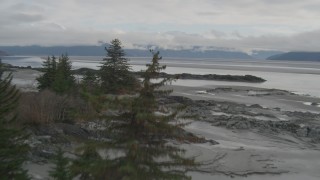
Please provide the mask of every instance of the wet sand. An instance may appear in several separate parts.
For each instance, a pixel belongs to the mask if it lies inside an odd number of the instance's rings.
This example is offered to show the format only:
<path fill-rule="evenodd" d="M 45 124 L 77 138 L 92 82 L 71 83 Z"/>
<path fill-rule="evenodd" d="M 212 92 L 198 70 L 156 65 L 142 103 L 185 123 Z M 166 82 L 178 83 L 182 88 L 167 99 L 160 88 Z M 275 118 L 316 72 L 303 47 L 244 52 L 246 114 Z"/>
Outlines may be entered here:
<path fill-rule="evenodd" d="M 169 89 L 174 89 L 172 95 L 185 96 L 191 99 L 196 100 L 207 100 L 226 101 L 249 105 L 258 104 L 263 107 L 274 108 L 279 108 L 283 110 L 292 111 L 308 111 L 318 113 L 320 113 L 320 106 L 312 106 L 311 103 L 320 103 L 320 98 L 295 94 L 287 91 L 277 90 L 272 90 L 263 88 L 259 88 L 246 86 L 221 86 L 219 85 L 191 87 L 189 86 L 180 86 L 172 85 L 166 87 Z M 222 88 L 232 89 L 229 91 L 210 92 L 208 93 L 205 91 L 215 89 L 217 88 Z"/>
<path fill-rule="evenodd" d="M 195 121 L 186 127 L 186 130 L 209 139 L 219 142 L 219 145 L 203 144 L 196 144 L 182 145 L 186 148 L 189 155 L 198 155 L 197 160 L 202 161 L 214 160 L 212 163 L 196 172 L 188 172 L 195 179 L 199 179 L 204 180 L 208 179 L 227 180 L 231 179 L 244 180 L 252 180 L 256 179 L 267 180 L 274 180 L 278 179 L 291 180 L 299 180 L 304 179 L 316 180 L 320 179 L 320 151 L 319 144 L 308 142 L 285 132 L 277 134 L 268 134 L 253 130 L 228 129 L 224 127 L 215 126 L 210 123 L 201 121 Z M 173 85 L 165 87 L 174 90 L 172 95 L 177 96 L 184 96 L 194 100 L 213 100 L 219 102 L 230 102 L 248 105 L 258 104 L 264 108 L 275 109 L 271 112 L 294 111 L 320 113 L 320 99 L 315 97 L 297 95 L 286 91 L 276 90 L 272 90 L 247 86 L 192 86 L 180 86 Z M 39 75 L 39 72 L 31 70 L 20 70 L 14 73 L 13 83 L 23 90 L 36 90 L 35 78 Z M 50 166 L 44 165 L 31 164 L 27 167 L 34 176 L 45 179 L 46 173 L 43 172 Z M 314 123 L 319 124 L 320 120 Z M 40 165 L 42 169 L 39 169 Z"/>
<path fill-rule="evenodd" d="M 193 152 L 199 156 L 198 161 L 213 159 L 215 162 L 202 170 L 208 173 L 202 173 L 196 172 L 190 173 L 194 179 L 249 179 L 258 179 L 273 180 L 277 179 L 298 180 L 302 178 L 310 180 L 316 180 L 320 178 L 319 166 L 320 164 L 320 149 L 297 139 L 285 135 L 272 137 L 265 136 L 258 133 L 247 131 L 230 130 L 223 128 L 212 126 L 210 124 L 201 122 L 195 122 L 185 128 L 189 131 L 209 139 L 213 139 L 221 144 L 217 145 L 201 144 L 190 145 L 187 149 L 191 152 Z"/>
<path fill-rule="evenodd" d="M 212 159 L 215 162 L 210 166 L 203 168 L 207 173 L 191 172 L 193 179 L 210 179 L 225 180 L 229 179 L 250 180 L 256 179 L 269 180 L 283 179 L 286 180 L 299 180 L 303 179 L 314 180 L 320 179 L 320 148 L 319 144 L 307 142 L 298 137 L 286 132 L 281 132 L 276 134 L 260 132 L 254 129 L 241 130 L 215 126 L 210 123 L 201 121 L 195 121 L 185 128 L 187 130 L 200 136 L 217 141 L 219 145 L 201 144 L 193 144 L 185 147 L 191 152 L 198 156 L 198 161 L 208 160 Z M 286 91 L 265 89 L 248 87 L 235 87 L 207 86 L 201 87 L 169 86 L 174 90 L 173 95 L 184 96 L 194 100 L 213 100 L 219 102 L 229 102 L 249 105 L 258 104 L 267 109 L 279 108 L 276 112 L 289 111 L 306 111 L 314 113 L 320 113 L 320 106 L 313 106 L 305 102 L 314 102 L 319 103 L 320 99 L 312 97 L 296 95 Z M 320 124 L 318 120 L 315 124 Z M 216 88 L 217 90 L 209 91 Z"/>

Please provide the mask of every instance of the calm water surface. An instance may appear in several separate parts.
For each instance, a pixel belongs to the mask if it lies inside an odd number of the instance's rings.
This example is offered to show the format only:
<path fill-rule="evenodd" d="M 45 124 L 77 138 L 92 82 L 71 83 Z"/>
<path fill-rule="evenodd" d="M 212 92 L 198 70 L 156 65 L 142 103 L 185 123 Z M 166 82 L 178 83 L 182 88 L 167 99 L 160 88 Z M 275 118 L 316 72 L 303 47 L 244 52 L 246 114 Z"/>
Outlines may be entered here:
<path fill-rule="evenodd" d="M 249 60 L 234 60 L 212 59 L 166 59 L 164 58 L 162 62 L 168 65 L 166 71 L 168 73 L 216 74 L 244 75 L 248 74 L 261 77 L 267 80 L 265 83 L 253 83 L 231 82 L 217 81 L 195 80 L 179 80 L 173 83 L 174 85 L 191 86 L 208 86 L 221 85 L 244 86 L 248 86 L 266 88 L 273 88 L 286 90 L 302 94 L 308 94 L 312 96 L 320 97 L 320 62 L 302 62 L 296 61 L 292 62 L 286 61 Z M 44 59 L 39 57 L 21 56 L 11 56 L 9 57 L 2 57 L 3 62 L 19 66 L 25 66 L 40 67 Z M 98 69 L 103 58 L 104 57 L 90 56 L 70 56 L 72 63 L 74 69 L 84 67 Z M 149 62 L 151 58 L 130 58 L 130 62 L 134 71 L 139 71 L 145 69 L 145 64 Z"/>

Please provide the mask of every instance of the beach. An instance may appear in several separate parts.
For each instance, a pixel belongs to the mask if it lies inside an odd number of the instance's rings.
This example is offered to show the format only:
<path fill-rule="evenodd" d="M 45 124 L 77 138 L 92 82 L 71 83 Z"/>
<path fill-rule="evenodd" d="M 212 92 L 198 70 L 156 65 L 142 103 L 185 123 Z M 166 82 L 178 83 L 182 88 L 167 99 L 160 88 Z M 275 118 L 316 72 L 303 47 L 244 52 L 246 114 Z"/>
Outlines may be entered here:
<path fill-rule="evenodd" d="M 318 95 L 319 84 L 315 83 L 319 76 L 319 66 L 311 63 L 302 63 L 281 64 L 282 68 L 269 68 L 270 64 L 264 63 L 258 65 L 268 65 L 254 71 L 249 70 L 248 62 L 242 63 L 247 65 L 246 69 L 238 63 L 227 62 L 226 69 L 214 65 L 215 69 L 210 69 L 210 65 L 198 65 L 192 68 L 188 65 L 180 63 L 179 67 L 171 67 L 166 73 L 177 73 L 186 72 L 196 74 L 205 74 L 214 72 L 218 74 L 234 74 L 238 75 L 249 74 L 260 75 L 268 81 L 264 83 L 252 83 L 198 80 L 178 80 L 163 88 L 173 90 L 167 104 L 174 103 L 180 103 L 188 106 L 184 113 L 198 118 L 190 120 L 190 124 L 186 126 L 185 130 L 208 140 L 216 141 L 218 144 L 204 143 L 195 143 L 182 145 L 187 151 L 187 156 L 195 156 L 198 162 L 211 161 L 207 165 L 195 170 L 190 170 L 189 174 L 195 179 L 209 179 L 226 180 L 230 179 L 249 180 L 257 179 L 268 180 L 282 179 L 287 180 L 298 180 L 303 179 L 318 180 L 320 176 L 319 170 L 320 164 L 320 99 Z M 22 91 L 36 91 L 36 77 L 40 75 L 38 71 L 30 69 L 14 69 L 13 74 L 13 81 Z M 30 162 L 27 166 L 31 174 L 39 179 L 46 179 L 47 174 L 42 172 L 50 167 L 50 163 L 42 165 L 42 169 L 37 168 L 39 164 Z M 300 83 L 300 79 L 306 76 L 310 78 Z M 134 64 L 135 68 L 143 65 Z"/>

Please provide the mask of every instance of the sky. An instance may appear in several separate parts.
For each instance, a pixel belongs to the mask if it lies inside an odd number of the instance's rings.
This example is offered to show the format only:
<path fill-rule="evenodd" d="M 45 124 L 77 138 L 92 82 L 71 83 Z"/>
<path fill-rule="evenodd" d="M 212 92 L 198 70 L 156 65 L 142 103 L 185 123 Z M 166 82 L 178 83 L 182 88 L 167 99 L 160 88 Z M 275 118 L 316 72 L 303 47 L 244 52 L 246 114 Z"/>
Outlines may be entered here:
<path fill-rule="evenodd" d="M 155 1 L 149 0 L 0 0 L 0 46 L 23 45 L 36 45 L 47 46 L 64 45 L 68 46 L 75 45 L 98 45 L 119 37 L 125 48 L 145 48 L 148 44 L 168 49 L 189 49 L 195 46 L 205 49 L 223 49 L 238 50 L 248 52 L 256 50 L 305 51 L 320 51 L 320 0 L 159 0 Z"/>

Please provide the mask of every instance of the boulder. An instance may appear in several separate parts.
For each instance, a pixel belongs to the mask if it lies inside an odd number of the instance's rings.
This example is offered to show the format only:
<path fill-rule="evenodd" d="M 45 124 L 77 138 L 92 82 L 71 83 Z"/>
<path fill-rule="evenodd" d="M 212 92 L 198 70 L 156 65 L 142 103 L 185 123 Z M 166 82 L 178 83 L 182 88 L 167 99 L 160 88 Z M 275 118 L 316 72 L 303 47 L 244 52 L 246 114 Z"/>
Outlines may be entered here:
<path fill-rule="evenodd" d="M 313 138 L 320 138 L 320 126 L 315 127 L 311 128 L 310 129 L 310 130 L 308 134 L 308 137 Z"/>
<path fill-rule="evenodd" d="M 308 137 L 309 130 L 308 127 L 304 127 L 299 129 L 298 129 L 296 133 L 298 135 L 296 136 L 303 137 Z"/>

